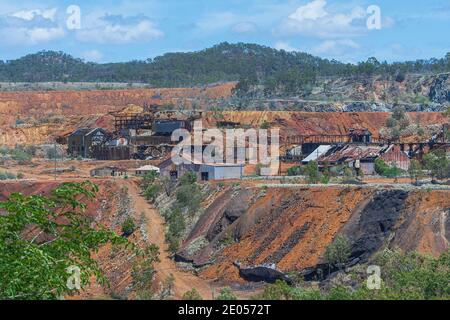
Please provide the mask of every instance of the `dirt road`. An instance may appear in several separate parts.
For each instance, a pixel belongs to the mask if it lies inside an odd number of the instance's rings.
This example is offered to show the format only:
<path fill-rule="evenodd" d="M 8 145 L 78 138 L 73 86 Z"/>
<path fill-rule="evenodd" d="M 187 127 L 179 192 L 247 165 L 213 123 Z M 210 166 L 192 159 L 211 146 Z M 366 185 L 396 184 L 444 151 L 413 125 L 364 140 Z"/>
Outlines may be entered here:
<path fill-rule="evenodd" d="M 214 292 L 218 294 L 221 288 L 216 288 L 207 281 L 190 273 L 179 270 L 173 260 L 171 259 L 165 239 L 164 227 L 165 223 L 164 220 L 155 208 L 154 208 L 140 195 L 140 191 L 137 185 L 130 180 L 127 184 L 129 187 L 129 193 L 134 201 L 134 206 L 137 214 L 145 213 L 147 220 L 147 228 L 149 241 L 160 248 L 160 263 L 157 264 L 156 269 L 158 273 L 158 280 L 163 281 L 172 274 L 175 280 L 174 287 L 174 292 L 175 298 L 182 298 L 184 293 L 195 288 L 204 299 L 212 299 Z"/>

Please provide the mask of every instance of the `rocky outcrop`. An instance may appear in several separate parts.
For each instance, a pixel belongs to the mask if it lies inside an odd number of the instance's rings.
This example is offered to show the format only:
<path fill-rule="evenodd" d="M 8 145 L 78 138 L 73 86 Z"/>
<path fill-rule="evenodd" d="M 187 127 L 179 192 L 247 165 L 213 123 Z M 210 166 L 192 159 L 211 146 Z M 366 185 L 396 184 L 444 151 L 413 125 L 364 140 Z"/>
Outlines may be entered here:
<path fill-rule="evenodd" d="M 431 101 L 442 104 L 449 103 L 450 103 L 450 74 L 444 74 L 437 76 L 437 77 L 432 85 L 431 84 L 430 90 L 429 97 Z"/>
<path fill-rule="evenodd" d="M 239 269 L 239 273 L 241 277 L 247 281 L 252 282 L 259 282 L 274 283 L 279 280 L 285 281 L 287 283 L 291 285 L 293 282 L 291 278 L 287 275 L 279 270 L 277 270 L 276 265 L 272 264 L 273 265 L 264 265 L 249 267 L 245 267 L 237 262 L 233 264 Z"/>

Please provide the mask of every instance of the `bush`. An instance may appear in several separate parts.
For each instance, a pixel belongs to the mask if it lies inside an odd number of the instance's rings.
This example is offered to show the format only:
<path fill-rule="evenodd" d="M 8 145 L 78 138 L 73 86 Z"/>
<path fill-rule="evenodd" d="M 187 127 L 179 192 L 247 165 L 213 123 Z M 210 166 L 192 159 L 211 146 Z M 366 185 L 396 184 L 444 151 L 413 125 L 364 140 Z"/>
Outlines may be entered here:
<path fill-rule="evenodd" d="M 11 180 L 16 179 L 16 177 L 13 173 L 7 172 L 0 172 L 0 180 Z"/>
<path fill-rule="evenodd" d="M 134 264 L 131 272 L 133 283 L 133 288 L 136 292 L 138 300 L 150 300 L 154 298 L 155 294 L 153 288 L 156 271 L 155 272 L 154 264 L 160 261 L 159 255 L 160 257 L 159 247 L 152 244 L 147 247 L 141 251 L 137 261 Z"/>
<path fill-rule="evenodd" d="M 366 285 L 367 277 L 365 270 L 361 275 L 354 269 L 349 275 L 357 285 L 345 286 L 331 282 L 321 290 L 301 287 L 292 287 L 282 281 L 266 286 L 263 293 L 255 298 L 261 300 L 448 300 L 450 296 L 450 289 L 448 282 L 450 254 L 449 249 L 437 258 L 416 253 L 405 253 L 398 251 L 385 250 L 377 255 L 372 263 L 379 266 L 382 271 L 382 281 L 380 290 L 369 290 Z"/>
<path fill-rule="evenodd" d="M 202 296 L 200 295 L 198 291 L 195 288 L 190 291 L 186 292 L 183 296 L 183 300 L 190 301 L 198 301 L 203 300 Z"/>
<path fill-rule="evenodd" d="M 308 182 L 311 183 L 315 184 L 316 183 L 319 181 L 319 176 L 318 163 L 315 161 L 310 161 L 307 165 L 305 169 L 305 173 L 307 176 Z"/>
<path fill-rule="evenodd" d="M 146 199 L 152 202 L 154 202 L 158 196 L 161 191 L 162 187 L 158 184 L 151 184 L 153 185 L 149 185 L 145 191 L 145 195 Z"/>
<path fill-rule="evenodd" d="M 266 121 L 264 121 L 261 126 L 260 128 L 266 130 L 270 128 L 270 123 L 269 123 Z"/>
<path fill-rule="evenodd" d="M 191 185 L 196 183 L 197 181 L 197 176 L 196 174 L 192 172 L 189 172 L 182 176 L 180 180 L 180 185 Z"/>
<path fill-rule="evenodd" d="M 375 162 L 375 169 L 376 173 L 384 177 L 391 178 L 396 178 L 402 174 L 403 172 L 404 171 L 396 167 L 391 167 L 385 163 L 382 159 L 377 159 Z"/>
<path fill-rule="evenodd" d="M 183 185 L 178 188 L 176 192 L 176 197 L 177 201 L 182 208 L 187 208 L 190 213 L 197 211 L 200 207 L 202 197 L 201 192 L 198 186 L 194 184 L 186 184 L 188 185 Z"/>
<path fill-rule="evenodd" d="M 222 288 L 220 292 L 220 294 L 215 300 L 229 301 L 233 301 L 237 300 L 237 297 L 232 293 L 231 289 L 227 288 Z"/>
<path fill-rule="evenodd" d="M 128 237 L 132 235 L 136 229 L 136 224 L 133 218 L 131 217 L 129 217 L 123 222 L 122 227 L 122 232 L 124 236 Z"/>
<path fill-rule="evenodd" d="M 287 174 L 289 176 L 299 176 L 303 174 L 303 172 L 302 167 L 298 166 L 294 166 L 296 167 L 292 167 L 288 169 Z"/>
<path fill-rule="evenodd" d="M 25 164 L 30 162 L 31 160 L 31 155 L 24 151 L 24 150 L 16 148 L 12 151 L 11 152 L 11 158 L 16 161 L 20 164 Z"/>
<path fill-rule="evenodd" d="M 180 243 L 186 229 L 186 223 L 180 208 L 176 208 L 171 212 L 166 219 L 167 223 L 168 223 L 169 227 L 166 234 L 166 239 L 169 244 L 169 251 L 175 252 L 178 250 Z"/>
<path fill-rule="evenodd" d="M 324 174 L 322 175 L 320 180 L 321 184 L 329 184 L 330 180 L 331 179 L 329 174 Z"/>
<path fill-rule="evenodd" d="M 424 158 L 425 168 L 430 171 L 430 173 L 433 178 L 442 179 L 450 177 L 450 161 L 447 156 L 445 151 L 435 151 L 425 155 Z"/>
<path fill-rule="evenodd" d="M 346 237 L 342 236 L 337 236 L 333 243 L 328 246 L 325 253 L 325 259 L 328 264 L 333 265 L 340 267 L 344 265 L 348 260 L 350 256 L 351 252 L 350 245 Z"/>
<path fill-rule="evenodd" d="M 145 190 L 156 181 L 157 176 L 157 172 L 155 171 L 151 171 L 147 173 L 146 173 L 142 180 L 141 184 L 141 188 L 144 190 Z"/>
<path fill-rule="evenodd" d="M 414 180 L 417 184 L 417 182 L 422 176 L 423 171 L 422 166 L 420 162 L 414 159 L 411 162 L 409 170 L 408 170 L 411 180 Z"/>

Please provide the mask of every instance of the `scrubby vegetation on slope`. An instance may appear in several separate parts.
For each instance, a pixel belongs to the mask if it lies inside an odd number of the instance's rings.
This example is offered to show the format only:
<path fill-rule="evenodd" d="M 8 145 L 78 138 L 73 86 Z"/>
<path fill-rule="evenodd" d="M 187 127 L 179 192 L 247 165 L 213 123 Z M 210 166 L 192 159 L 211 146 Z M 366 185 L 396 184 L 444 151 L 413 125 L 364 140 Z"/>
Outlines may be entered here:
<path fill-rule="evenodd" d="M 367 271 L 368 265 L 361 265 L 346 271 L 337 272 L 331 280 L 319 287 L 314 287 L 301 281 L 292 286 L 280 281 L 274 284 L 267 286 L 262 294 L 257 296 L 258 299 L 277 300 L 425 300 L 450 299 L 450 286 L 448 280 L 450 269 L 450 251 L 446 251 L 438 257 L 423 255 L 414 252 L 406 253 L 399 251 L 384 250 L 370 263 L 379 267 L 381 271 L 379 288 L 375 288 L 376 282 Z"/>

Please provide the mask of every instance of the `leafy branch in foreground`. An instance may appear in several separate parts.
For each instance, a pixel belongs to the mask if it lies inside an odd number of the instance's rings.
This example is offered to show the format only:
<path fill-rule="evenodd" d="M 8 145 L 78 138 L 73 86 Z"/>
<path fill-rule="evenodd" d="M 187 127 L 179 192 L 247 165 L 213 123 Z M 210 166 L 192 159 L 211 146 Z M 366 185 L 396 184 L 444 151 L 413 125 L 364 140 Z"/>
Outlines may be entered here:
<path fill-rule="evenodd" d="M 0 299 L 40 300 L 47 299 L 55 299 L 78 292 L 68 289 L 67 282 L 71 274 L 67 272 L 68 268 L 74 266 L 80 269 L 80 284 L 82 288 L 89 284 L 93 275 L 101 285 L 108 284 L 98 264 L 92 257 L 92 253 L 97 252 L 100 246 L 108 243 L 125 245 L 129 242 L 102 226 L 95 226 L 92 220 L 84 214 L 87 206 L 83 201 L 93 199 L 98 191 L 98 187 L 89 181 L 81 183 L 65 183 L 53 190 L 49 196 L 37 195 L 25 196 L 19 193 L 12 194 L 8 200 L 0 203 Z"/>

